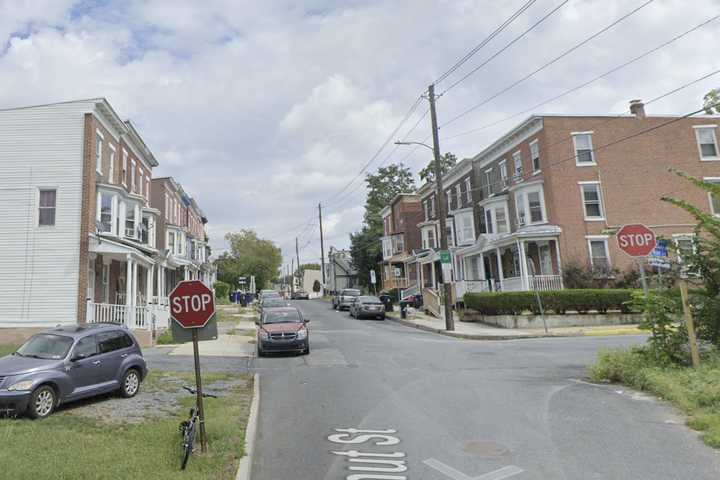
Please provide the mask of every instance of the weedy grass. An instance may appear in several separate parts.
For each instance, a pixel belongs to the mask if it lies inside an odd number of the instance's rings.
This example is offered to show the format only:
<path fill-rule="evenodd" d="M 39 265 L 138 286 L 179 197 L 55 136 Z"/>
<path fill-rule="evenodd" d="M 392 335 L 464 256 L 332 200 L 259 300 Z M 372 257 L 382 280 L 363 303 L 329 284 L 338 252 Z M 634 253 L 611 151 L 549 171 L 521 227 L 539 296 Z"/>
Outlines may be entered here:
<path fill-rule="evenodd" d="M 179 423 L 186 418 L 195 398 L 189 394 L 180 401 L 182 406 L 174 416 L 150 420 L 137 425 L 124 424 L 110 425 L 59 410 L 46 420 L 36 421 L 25 419 L 0 419 L 0 441 L 3 445 L 2 478 L 42 480 L 46 479 L 103 480 L 150 478 L 160 480 L 181 478 L 234 480 L 239 460 L 244 454 L 244 436 L 252 393 L 252 380 L 243 375 L 206 373 L 203 377 L 204 384 L 240 378 L 246 380 L 224 390 L 219 399 L 205 398 L 206 422 L 210 452 L 200 454 L 199 444 L 190 460 L 186 471 L 180 472 L 181 446 Z M 150 375 L 142 388 L 149 391 L 163 387 L 162 378 L 167 375 L 182 378 L 191 375 L 176 373 Z"/>
<path fill-rule="evenodd" d="M 709 354 L 704 356 L 698 369 L 682 366 L 657 363 L 646 349 L 639 348 L 627 350 L 605 350 L 600 352 L 596 363 L 589 367 L 588 372 L 591 380 L 598 382 L 615 382 L 622 383 L 637 389 L 646 391 L 670 402 L 684 412 L 688 417 L 687 425 L 700 432 L 703 440 L 706 444 L 715 448 L 720 448 L 720 354 Z"/>

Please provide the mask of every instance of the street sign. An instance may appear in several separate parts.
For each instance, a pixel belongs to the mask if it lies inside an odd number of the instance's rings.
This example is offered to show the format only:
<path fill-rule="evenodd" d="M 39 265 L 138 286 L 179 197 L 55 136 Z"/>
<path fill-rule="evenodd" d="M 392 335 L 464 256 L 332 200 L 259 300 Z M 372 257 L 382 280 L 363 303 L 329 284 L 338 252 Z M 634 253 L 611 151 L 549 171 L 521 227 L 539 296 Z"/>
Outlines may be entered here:
<path fill-rule="evenodd" d="M 215 313 L 214 295 L 212 291 L 199 280 L 180 281 L 169 295 L 170 309 L 171 315 L 173 319 L 185 328 L 202 328 Z"/>
<path fill-rule="evenodd" d="M 618 232 L 616 236 L 620 249 L 630 256 L 635 257 L 646 257 L 656 248 L 657 244 L 656 238 L 654 232 L 644 225 L 640 224 L 624 225 Z"/>
<path fill-rule="evenodd" d="M 451 261 L 450 252 L 447 250 L 441 250 L 437 253 L 439 253 L 441 263 L 445 264 L 446 263 L 448 264 L 452 262 Z"/>
<path fill-rule="evenodd" d="M 376 275 L 374 270 L 370 270 L 370 278 L 371 282 L 373 285 L 376 284 Z"/>
<path fill-rule="evenodd" d="M 669 259 L 667 241 L 665 240 L 657 240 L 657 244 L 655 248 L 651 253 L 649 260 L 650 265 L 660 269 L 671 269 L 671 263 Z"/>

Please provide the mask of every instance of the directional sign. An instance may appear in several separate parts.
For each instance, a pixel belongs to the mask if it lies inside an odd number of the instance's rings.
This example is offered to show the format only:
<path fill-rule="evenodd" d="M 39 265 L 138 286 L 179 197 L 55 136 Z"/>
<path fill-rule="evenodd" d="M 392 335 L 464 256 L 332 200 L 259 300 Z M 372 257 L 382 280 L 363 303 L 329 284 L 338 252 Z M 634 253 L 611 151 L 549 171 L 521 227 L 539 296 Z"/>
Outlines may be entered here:
<path fill-rule="evenodd" d="M 646 257 L 656 248 L 657 242 L 654 232 L 644 225 L 640 224 L 624 225 L 616 234 L 619 247 L 628 255 L 634 257 Z"/>
<path fill-rule="evenodd" d="M 196 280 L 180 281 L 169 295 L 170 309 L 172 318 L 185 328 L 200 328 L 204 327 L 215 312 L 215 308 L 213 292 L 200 281 Z"/>
<path fill-rule="evenodd" d="M 439 252 L 438 251 L 441 263 L 451 263 L 450 251 L 446 250 L 441 250 Z"/>
<path fill-rule="evenodd" d="M 376 274 L 374 270 L 370 270 L 370 276 L 371 284 L 376 284 Z"/>

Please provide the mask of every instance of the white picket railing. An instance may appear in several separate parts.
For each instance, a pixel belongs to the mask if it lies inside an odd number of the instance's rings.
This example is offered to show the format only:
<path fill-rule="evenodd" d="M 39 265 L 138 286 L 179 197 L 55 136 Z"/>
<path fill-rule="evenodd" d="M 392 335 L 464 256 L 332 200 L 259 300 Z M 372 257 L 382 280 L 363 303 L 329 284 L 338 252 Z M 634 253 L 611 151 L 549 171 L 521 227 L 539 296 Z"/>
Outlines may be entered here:
<path fill-rule="evenodd" d="M 495 283 L 499 291 L 509 292 L 520 291 L 525 290 L 523 284 L 522 277 L 510 277 L 512 278 L 507 278 Z"/>
<path fill-rule="evenodd" d="M 563 286 L 562 277 L 559 275 L 537 275 L 529 277 L 529 284 L 531 290 L 545 291 L 558 290 L 562 290 Z"/>
<path fill-rule="evenodd" d="M 98 303 L 88 302 L 87 315 L 87 323 L 113 323 L 126 325 L 130 328 L 139 329 L 161 329 L 169 327 L 169 310 L 168 306 L 155 304 L 146 306 L 131 306 L 115 304 Z"/>

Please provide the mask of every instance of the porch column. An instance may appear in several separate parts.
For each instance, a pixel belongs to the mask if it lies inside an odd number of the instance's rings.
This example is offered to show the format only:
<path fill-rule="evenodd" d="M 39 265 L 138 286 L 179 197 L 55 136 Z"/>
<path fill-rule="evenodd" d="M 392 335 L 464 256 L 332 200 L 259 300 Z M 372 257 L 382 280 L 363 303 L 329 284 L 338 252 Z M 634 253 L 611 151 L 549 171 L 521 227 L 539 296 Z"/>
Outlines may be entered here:
<path fill-rule="evenodd" d="M 155 265 L 151 265 L 147 270 L 146 279 L 146 304 L 150 304 L 152 300 L 153 294 L 153 285 L 154 277 Z"/>
<path fill-rule="evenodd" d="M 477 263 L 478 261 L 480 266 L 479 269 L 479 276 L 478 280 L 485 281 L 486 277 L 486 274 L 484 264 L 484 253 L 481 253 L 478 257 Z M 476 272 L 473 272 L 474 276 Z"/>
<path fill-rule="evenodd" d="M 162 296 L 162 284 L 161 280 L 164 273 L 164 268 L 161 264 L 157 264 L 156 269 L 156 281 L 155 279 L 157 290 L 158 302 L 159 304 Z"/>
<path fill-rule="evenodd" d="M 496 253 L 496 257 L 498 270 L 498 281 L 501 282 L 503 281 L 504 277 L 502 266 L 502 264 L 500 248 L 495 248 Z M 501 283 L 501 287 L 502 289 L 502 285 Z"/>
<path fill-rule="evenodd" d="M 521 240 L 517 240 L 518 250 L 519 248 L 520 267 L 521 283 L 523 290 L 527 291 L 530 290 L 529 280 L 528 276 L 527 259 L 525 249 L 525 242 Z"/>
<path fill-rule="evenodd" d="M 429 263 L 429 264 L 431 268 L 431 274 L 432 284 L 433 288 L 437 289 L 435 266 L 435 262 L 433 261 Z"/>
<path fill-rule="evenodd" d="M 133 275 L 134 268 L 133 267 L 134 261 L 129 254 L 126 261 L 126 289 L 125 296 L 126 294 L 125 304 L 126 312 L 125 319 L 126 325 L 130 326 L 131 324 L 132 289 Z"/>
<path fill-rule="evenodd" d="M 564 288 L 563 282 L 562 277 L 563 279 L 561 260 L 559 248 L 559 238 L 555 239 L 554 239 L 556 254 L 556 258 L 558 274 L 560 276 L 561 288 L 561 289 Z"/>

